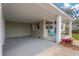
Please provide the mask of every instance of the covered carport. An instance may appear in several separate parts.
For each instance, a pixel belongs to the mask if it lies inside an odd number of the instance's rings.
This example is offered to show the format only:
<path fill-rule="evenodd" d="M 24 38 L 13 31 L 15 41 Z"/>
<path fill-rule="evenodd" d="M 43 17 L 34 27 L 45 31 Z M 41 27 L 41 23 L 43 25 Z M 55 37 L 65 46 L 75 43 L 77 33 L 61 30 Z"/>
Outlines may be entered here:
<path fill-rule="evenodd" d="M 39 53 L 45 49 L 47 49 L 47 48 L 52 46 L 56 44 L 56 43 L 53 42 L 49 40 L 44 39 L 43 36 L 43 25 L 42 20 L 45 20 L 47 18 L 51 18 L 51 16 L 53 16 L 52 18 L 53 20 L 56 16 L 57 15 L 50 13 L 52 12 L 47 9 L 51 7 L 48 7 L 51 5 L 49 4 L 15 4 L 17 3 L 10 4 L 6 3 L 8 4 L 3 3 L 5 4 L 2 4 L 2 8 L 5 24 L 5 39 L 3 47 L 3 55 L 6 56 L 11 56 L 9 55 L 13 56 L 17 56 L 22 55 L 20 56 L 25 55 L 34 55 L 38 53 Z M 38 22 L 36 21 L 40 21 L 40 30 L 38 31 L 33 32 L 32 24 L 35 22 Z"/>
<path fill-rule="evenodd" d="M 5 34 L 6 32 L 5 36 L 6 38 L 11 37 L 27 36 L 32 36 L 30 35 L 35 34 L 35 36 L 39 36 L 43 38 L 44 34 L 43 35 L 44 30 L 43 27 L 44 29 L 43 22 L 43 21 L 47 19 L 51 19 L 52 20 L 56 18 L 56 16 L 58 16 L 56 13 L 56 11 L 52 11 L 51 8 L 51 6 L 53 10 L 56 9 L 49 4 L 26 4 L 22 3 L 18 4 L 16 3 L 10 4 L 12 3 L 7 4 L 3 3 L 5 4 L 2 4 L 2 9 L 5 22 Z M 32 27 L 33 23 L 38 22 L 39 20 L 39 25 L 40 27 L 39 32 L 37 29 L 35 32 L 31 30 L 34 30 L 33 25 Z"/>

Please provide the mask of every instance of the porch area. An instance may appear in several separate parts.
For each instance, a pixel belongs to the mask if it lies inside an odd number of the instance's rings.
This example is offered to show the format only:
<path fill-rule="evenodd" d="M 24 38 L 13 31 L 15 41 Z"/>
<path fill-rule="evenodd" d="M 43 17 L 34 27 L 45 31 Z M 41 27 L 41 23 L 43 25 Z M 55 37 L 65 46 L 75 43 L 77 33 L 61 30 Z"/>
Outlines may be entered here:
<path fill-rule="evenodd" d="M 50 40 L 54 41 L 58 43 L 64 38 L 72 38 L 72 20 L 66 19 L 65 19 L 61 16 L 59 16 L 53 19 L 49 18 L 47 18 L 47 19 L 43 21 L 44 32 L 43 33 L 43 37 L 49 40 Z"/>

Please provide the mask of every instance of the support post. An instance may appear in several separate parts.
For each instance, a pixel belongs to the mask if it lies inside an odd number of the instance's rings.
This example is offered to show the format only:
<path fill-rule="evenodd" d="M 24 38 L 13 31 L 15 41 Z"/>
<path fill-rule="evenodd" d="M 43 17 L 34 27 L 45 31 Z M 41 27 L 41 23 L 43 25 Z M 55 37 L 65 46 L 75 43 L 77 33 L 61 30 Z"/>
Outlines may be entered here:
<path fill-rule="evenodd" d="M 69 34 L 71 38 L 72 36 L 72 20 L 70 20 L 69 23 Z"/>
<path fill-rule="evenodd" d="M 46 22 L 47 21 L 43 20 L 43 38 L 46 38 Z"/>
<path fill-rule="evenodd" d="M 57 21 L 57 25 L 56 28 L 57 26 L 56 32 L 57 30 L 56 37 L 56 41 L 58 44 L 61 40 L 61 21 L 62 17 L 60 16 L 58 16 L 56 20 Z"/>

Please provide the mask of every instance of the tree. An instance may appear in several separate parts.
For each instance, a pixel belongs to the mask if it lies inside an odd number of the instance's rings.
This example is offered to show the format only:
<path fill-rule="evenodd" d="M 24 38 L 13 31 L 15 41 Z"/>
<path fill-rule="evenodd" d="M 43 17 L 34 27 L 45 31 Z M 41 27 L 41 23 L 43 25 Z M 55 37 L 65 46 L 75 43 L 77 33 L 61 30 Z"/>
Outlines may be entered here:
<path fill-rule="evenodd" d="M 79 24 L 79 19 L 75 19 L 77 20 L 73 21 L 73 24 Z"/>
<path fill-rule="evenodd" d="M 74 8 L 75 9 L 67 8 L 59 8 L 62 10 L 70 16 L 74 18 L 77 18 L 78 19 L 79 17 L 78 12 L 79 14 L 79 10 L 77 10 Z"/>

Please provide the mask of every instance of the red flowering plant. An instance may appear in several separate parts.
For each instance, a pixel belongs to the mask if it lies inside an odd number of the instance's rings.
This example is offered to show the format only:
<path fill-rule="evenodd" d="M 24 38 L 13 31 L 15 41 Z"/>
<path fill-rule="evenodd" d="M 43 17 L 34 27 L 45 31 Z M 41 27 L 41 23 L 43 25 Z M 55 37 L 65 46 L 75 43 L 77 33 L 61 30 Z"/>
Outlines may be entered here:
<path fill-rule="evenodd" d="M 61 45 L 68 48 L 72 48 L 74 50 L 78 50 L 79 52 L 79 46 L 77 46 L 73 44 L 72 45 L 73 41 L 71 38 L 63 38 L 60 43 Z"/>
<path fill-rule="evenodd" d="M 72 44 L 73 40 L 70 38 L 63 38 L 60 43 L 61 44 Z"/>

